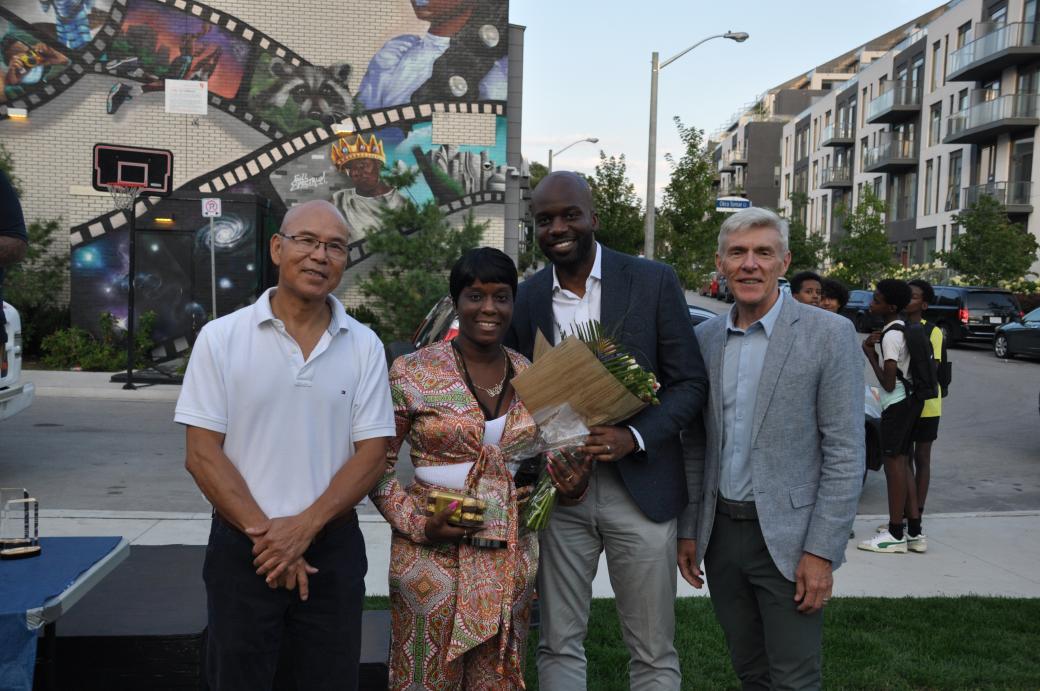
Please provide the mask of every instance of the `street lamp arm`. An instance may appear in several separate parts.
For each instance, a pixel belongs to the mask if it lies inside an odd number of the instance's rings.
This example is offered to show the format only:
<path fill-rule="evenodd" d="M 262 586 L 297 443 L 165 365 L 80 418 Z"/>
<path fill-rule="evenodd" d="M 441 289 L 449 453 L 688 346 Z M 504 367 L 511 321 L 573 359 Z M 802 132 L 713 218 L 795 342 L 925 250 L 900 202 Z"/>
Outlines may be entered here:
<path fill-rule="evenodd" d="M 570 148 L 580 143 L 597 143 L 599 138 L 584 138 L 586 139 L 581 139 L 570 144 L 561 149 L 554 151 L 554 156 L 557 156 L 565 151 Z"/>
<path fill-rule="evenodd" d="M 717 38 L 722 38 L 726 36 L 726 34 L 719 34 L 704 38 L 686 49 L 662 62 L 657 69 L 662 69 L 691 51 L 700 45 L 710 40 Z"/>

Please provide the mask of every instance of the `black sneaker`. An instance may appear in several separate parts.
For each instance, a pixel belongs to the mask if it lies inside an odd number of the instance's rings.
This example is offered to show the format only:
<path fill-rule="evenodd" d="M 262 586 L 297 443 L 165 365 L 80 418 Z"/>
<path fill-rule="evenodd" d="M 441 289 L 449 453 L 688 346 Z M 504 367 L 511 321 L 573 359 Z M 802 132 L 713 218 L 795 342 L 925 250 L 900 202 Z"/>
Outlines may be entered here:
<path fill-rule="evenodd" d="M 116 83 L 110 90 L 107 99 L 107 113 L 112 116 L 124 103 L 132 98 L 129 85 L 121 83 Z"/>

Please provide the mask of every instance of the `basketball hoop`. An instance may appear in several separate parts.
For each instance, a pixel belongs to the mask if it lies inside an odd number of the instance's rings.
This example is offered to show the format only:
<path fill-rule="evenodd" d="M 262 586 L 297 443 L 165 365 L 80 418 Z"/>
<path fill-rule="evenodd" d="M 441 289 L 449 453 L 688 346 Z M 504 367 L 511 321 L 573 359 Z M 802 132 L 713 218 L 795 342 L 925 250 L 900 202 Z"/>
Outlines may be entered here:
<path fill-rule="evenodd" d="M 136 183 L 124 182 L 120 183 L 114 183 L 105 185 L 113 201 L 116 208 L 128 212 L 132 210 L 136 198 L 145 185 Z"/>

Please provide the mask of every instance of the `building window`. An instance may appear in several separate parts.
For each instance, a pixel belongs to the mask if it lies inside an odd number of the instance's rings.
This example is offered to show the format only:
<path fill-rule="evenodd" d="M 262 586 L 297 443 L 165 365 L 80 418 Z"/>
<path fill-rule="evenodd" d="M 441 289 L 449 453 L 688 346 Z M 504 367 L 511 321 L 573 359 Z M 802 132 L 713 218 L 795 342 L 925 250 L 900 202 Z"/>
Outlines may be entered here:
<path fill-rule="evenodd" d="M 941 208 L 940 185 L 942 156 L 936 157 L 936 167 L 934 181 L 934 199 L 935 201 L 933 209 L 938 213 Z M 931 194 L 931 190 L 926 190 L 926 194 Z"/>
<path fill-rule="evenodd" d="M 926 163 L 925 172 L 925 184 L 924 207 L 923 214 L 926 216 L 932 214 L 931 197 L 931 193 L 934 172 L 933 169 L 933 160 L 929 159 Z"/>
<path fill-rule="evenodd" d="M 943 85 L 943 80 L 942 41 L 936 41 L 932 47 L 932 57 L 931 84 L 930 91 L 934 91 Z"/>
<path fill-rule="evenodd" d="M 967 37 L 971 29 L 971 23 L 970 21 L 957 28 L 956 49 L 962 48 L 967 43 Z"/>
<path fill-rule="evenodd" d="M 930 107 L 928 146 L 934 146 L 940 143 L 941 139 L 941 128 L 942 102 L 940 101 Z"/>
<path fill-rule="evenodd" d="M 923 251 L 924 255 L 923 260 L 926 263 L 931 263 L 934 261 L 936 250 L 936 239 L 933 235 L 933 237 L 923 239 Z"/>
<path fill-rule="evenodd" d="M 962 151 L 958 150 L 950 154 L 949 173 L 949 181 L 947 195 L 947 201 L 945 209 L 949 211 L 959 210 L 961 208 L 960 199 L 962 157 Z"/>
<path fill-rule="evenodd" d="M 863 137 L 861 140 L 860 155 L 859 157 L 860 169 L 861 173 L 864 169 L 864 164 L 869 147 L 869 141 L 868 137 Z"/>

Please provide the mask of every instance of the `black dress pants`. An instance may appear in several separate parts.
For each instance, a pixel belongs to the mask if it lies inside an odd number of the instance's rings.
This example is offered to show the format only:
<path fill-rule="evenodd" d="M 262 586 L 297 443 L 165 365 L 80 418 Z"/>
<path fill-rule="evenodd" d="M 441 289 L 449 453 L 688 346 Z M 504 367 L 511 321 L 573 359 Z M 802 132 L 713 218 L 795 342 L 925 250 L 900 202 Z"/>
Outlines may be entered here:
<path fill-rule="evenodd" d="M 297 689 L 349 691 L 357 690 L 365 574 L 367 570 L 364 541 L 355 516 L 351 519 L 335 521 L 323 529 L 303 557 L 320 571 L 309 578 L 310 592 L 307 602 L 300 601 L 298 591 L 270 589 L 254 569 L 251 539 L 215 515 L 213 521 L 203 569 L 208 605 L 208 634 L 205 652 L 204 673 L 211 691 L 259 691 L 272 688 L 282 646 L 289 646 Z"/>
<path fill-rule="evenodd" d="M 799 613 L 794 599 L 795 585 L 781 574 L 770 556 L 757 519 L 737 520 L 717 511 L 705 557 L 705 569 L 714 610 L 725 635 L 734 669 L 744 689 L 819 689 L 821 684 L 822 611 L 811 614 Z"/>

